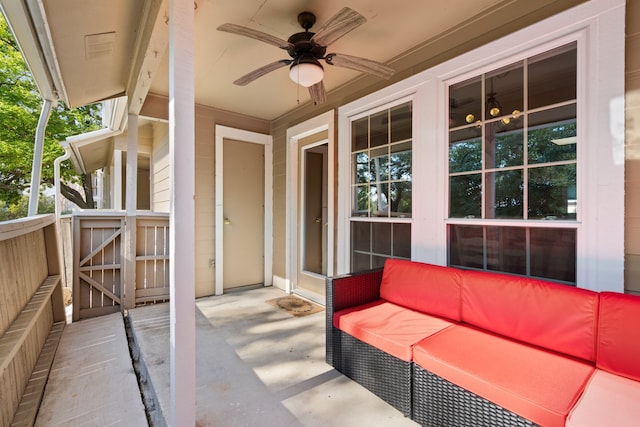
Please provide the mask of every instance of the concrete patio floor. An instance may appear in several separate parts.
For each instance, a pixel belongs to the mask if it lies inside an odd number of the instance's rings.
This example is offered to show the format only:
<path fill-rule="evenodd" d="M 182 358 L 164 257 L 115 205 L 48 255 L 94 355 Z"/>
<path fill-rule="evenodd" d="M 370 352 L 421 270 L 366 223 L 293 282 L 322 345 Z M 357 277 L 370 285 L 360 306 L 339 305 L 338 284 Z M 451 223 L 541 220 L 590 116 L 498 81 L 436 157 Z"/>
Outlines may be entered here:
<path fill-rule="evenodd" d="M 278 288 L 269 287 L 230 293 L 221 296 L 198 299 L 196 303 L 196 326 L 197 426 L 415 426 L 416 424 L 367 390 L 338 372 L 325 363 L 325 311 L 303 317 L 295 317 L 265 301 L 287 295 Z M 170 389 L 169 378 L 169 304 L 157 304 L 129 310 L 129 320 L 133 333 L 134 347 L 139 353 L 139 366 L 151 395 L 155 397 L 154 424 L 161 425 L 163 416 L 168 419 Z"/>

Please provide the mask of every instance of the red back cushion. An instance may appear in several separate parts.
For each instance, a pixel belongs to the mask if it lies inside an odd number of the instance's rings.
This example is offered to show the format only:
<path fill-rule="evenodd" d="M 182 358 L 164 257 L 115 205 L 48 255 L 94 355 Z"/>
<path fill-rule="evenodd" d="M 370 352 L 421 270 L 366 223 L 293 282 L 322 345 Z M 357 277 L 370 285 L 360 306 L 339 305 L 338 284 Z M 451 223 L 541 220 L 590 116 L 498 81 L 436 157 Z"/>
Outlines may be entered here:
<path fill-rule="evenodd" d="M 640 297 L 612 292 L 602 292 L 600 296 L 600 307 L 596 366 L 606 371 L 635 380 L 640 382 Z"/>
<path fill-rule="evenodd" d="M 486 272 L 464 271 L 462 275 L 462 320 L 468 323 L 504 336 L 591 361 L 595 361 L 596 328 L 598 304 L 598 293 L 545 281 Z"/>
<path fill-rule="evenodd" d="M 460 322 L 460 271 L 452 268 L 416 262 L 393 259 L 388 259 L 385 263 L 380 290 L 380 297 L 390 302 L 418 311 L 454 320 Z"/>

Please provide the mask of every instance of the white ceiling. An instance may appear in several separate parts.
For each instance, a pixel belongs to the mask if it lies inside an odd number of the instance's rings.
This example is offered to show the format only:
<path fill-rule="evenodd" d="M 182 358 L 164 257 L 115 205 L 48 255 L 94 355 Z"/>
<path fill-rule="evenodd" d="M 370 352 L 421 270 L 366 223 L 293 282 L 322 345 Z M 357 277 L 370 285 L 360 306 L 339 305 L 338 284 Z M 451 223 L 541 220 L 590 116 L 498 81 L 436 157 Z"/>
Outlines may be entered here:
<path fill-rule="evenodd" d="M 404 0 L 396 1 L 362 0 L 195 0 L 195 91 L 197 103 L 268 120 L 273 120 L 309 101 L 308 90 L 291 82 L 286 66 L 264 76 L 244 87 L 233 85 L 233 81 L 251 71 L 276 60 L 289 58 L 286 51 L 256 40 L 215 30 L 220 25 L 227 22 L 250 27 L 284 39 L 302 30 L 297 21 L 299 12 L 310 11 L 316 15 L 317 21 L 311 31 L 318 28 L 342 8 L 347 6 L 362 14 L 368 21 L 328 47 L 328 51 L 368 58 L 393 66 L 393 59 L 401 57 L 408 51 L 461 25 L 473 25 L 474 19 L 490 11 L 512 8 L 515 0 Z M 165 47 L 168 33 L 167 0 L 28 0 L 32 4 L 40 4 L 50 44 L 57 62 L 54 66 L 61 75 L 65 100 L 73 107 L 127 93 L 131 95 L 133 86 L 137 86 L 134 98 L 142 98 L 149 92 L 168 96 L 168 54 Z M 359 72 L 326 64 L 324 83 L 327 93 L 363 75 Z M 106 41 L 112 43 L 105 52 L 90 55 L 88 43 Z M 140 84 L 140 77 L 149 75 L 152 81 Z M 163 47 L 157 55 L 153 49 L 154 43 Z M 378 83 L 377 77 L 369 77 L 372 84 Z M 10 0 L 0 0 L 7 8 Z"/>
<path fill-rule="evenodd" d="M 348 6 L 364 16 L 368 21 L 328 47 L 328 51 L 363 57 L 386 63 L 402 53 L 464 21 L 502 1 L 496 0 L 450 0 L 446 1 L 420 0 L 387 1 L 363 0 L 196 0 L 195 56 L 196 60 L 195 81 L 197 102 L 203 104 L 260 118 L 272 120 L 293 109 L 300 103 L 310 102 L 307 89 L 296 85 L 288 78 L 288 68 L 282 68 L 264 76 L 244 87 L 234 86 L 232 82 L 250 71 L 274 61 L 290 58 L 286 52 L 278 48 L 247 37 L 216 31 L 217 26 L 227 22 L 246 26 L 285 39 L 302 30 L 296 19 L 301 11 L 310 11 L 316 15 L 317 21 L 311 31 L 318 28 L 343 7 Z M 326 64 L 324 86 L 330 91 L 360 76 L 358 72 Z M 168 95 L 168 59 L 165 54 L 151 87 L 151 92 Z"/>

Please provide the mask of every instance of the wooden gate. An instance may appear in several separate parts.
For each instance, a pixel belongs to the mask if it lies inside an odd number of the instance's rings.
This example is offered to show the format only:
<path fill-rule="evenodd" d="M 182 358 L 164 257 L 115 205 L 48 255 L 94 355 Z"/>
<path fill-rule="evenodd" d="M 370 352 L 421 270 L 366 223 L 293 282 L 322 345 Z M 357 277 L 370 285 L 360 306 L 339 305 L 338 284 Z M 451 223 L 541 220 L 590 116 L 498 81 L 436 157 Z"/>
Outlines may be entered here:
<path fill-rule="evenodd" d="M 169 286 L 169 222 L 168 215 L 149 214 L 137 215 L 136 226 L 136 253 L 135 306 L 151 303 L 168 301 L 170 291 Z"/>
<path fill-rule="evenodd" d="M 74 216 L 74 274 L 73 297 L 73 321 L 121 311 L 122 281 L 122 237 L 124 229 L 124 215 L 107 215 L 103 213 L 95 216 Z"/>
<path fill-rule="evenodd" d="M 143 213 L 129 219 L 132 229 L 135 225 L 135 235 L 129 236 L 135 248 L 135 253 L 130 256 L 126 255 L 126 218 L 123 212 L 94 211 L 73 214 L 73 238 L 74 242 L 73 257 L 73 321 L 120 311 L 144 304 L 168 301 L 170 292 L 169 285 L 169 214 L 157 213 Z"/>

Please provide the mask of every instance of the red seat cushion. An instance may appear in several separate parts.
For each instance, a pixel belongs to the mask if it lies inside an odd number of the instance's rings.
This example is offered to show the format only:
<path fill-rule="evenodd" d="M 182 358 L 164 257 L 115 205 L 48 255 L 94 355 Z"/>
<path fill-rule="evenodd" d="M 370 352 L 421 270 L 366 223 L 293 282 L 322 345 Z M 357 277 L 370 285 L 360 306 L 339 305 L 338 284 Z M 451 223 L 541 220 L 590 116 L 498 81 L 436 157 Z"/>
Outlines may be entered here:
<path fill-rule="evenodd" d="M 452 268 L 429 264 L 395 259 L 388 259 L 385 263 L 380 290 L 380 297 L 385 300 L 418 311 L 454 320 L 460 321 L 461 300 L 460 302 L 461 287 L 460 270 Z"/>
<path fill-rule="evenodd" d="M 411 361 L 413 355 L 412 346 L 424 338 L 452 325 L 449 321 L 436 317 L 410 310 L 388 302 L 378 301 L 358 307 L 343 310 L 335 313 L 333 321 L 334 326 L 360 340 L 400 359 L 407 362 Z"/>
<path fill-rule="evenodd" d="M 581 393 L 595 368 L 589 363 L 557 354 L 540 348 L 530 346 L 463 325 L 455 325 L 424 340 L 414 347 L 414 361 L 423 368 L 492 402 L 540 425 L 547 426 L 564 426 L 566 417 Z"/>
<path fill-rule="evenodd" d="M 612 292 L 602 292 L 600 296 L 600 308 L 598 334 L 597 357 L 596 363 L 599 368 L 615 374 L 621 375 L 640 382 L 640 297 Z"/>
<path fill-rule="evenodd" d="M 596 331 L 598 308 L 598 293 L 591 291 L 539 280 L 494 273 L 465 271 L 462 277 L 462 320 L 467 323 L 507 337 L 587 360 L 595 362 Z"/>
<path fill-rule="evenodd" d="M 640 421 L 640 382 L 635 381 L 600 370 L 596 370 L 579 401 L 575 406 L 567 420 L 567 426 L 574 427 L 600 427 L 605 426 L 628 427 L 637 427 Z"/>

